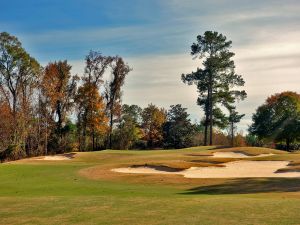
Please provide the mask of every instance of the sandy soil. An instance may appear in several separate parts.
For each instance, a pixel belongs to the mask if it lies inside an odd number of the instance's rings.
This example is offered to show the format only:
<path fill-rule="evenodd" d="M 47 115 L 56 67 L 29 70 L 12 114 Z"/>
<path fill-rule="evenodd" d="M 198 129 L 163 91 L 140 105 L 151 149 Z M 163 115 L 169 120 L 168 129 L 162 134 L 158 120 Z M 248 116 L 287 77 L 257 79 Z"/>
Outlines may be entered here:
<path fill-rule="evenodd" d="M 221 158 L 241 158 L 258 157 L 262 157 L 274 155 L 275 154 L 270 153 L 266 154 L 262 154 L 254 156 L 250 156 L 242 153 L 236 152 L 216 152 L 212 154 L 214 155 L 210 157 Z"/>
<path fill-rule="evenodd" d="M 290 161 L 247 161 L 238 161 L 226 163 L 222 164 L 226 167 L 192 167 L 188 169 L 178 172 L 169 172 L 147 167 L 127 168 L 122 168 L 112 169 L 112 171 L 122 173 L 131 173 L 154 174 L 178 174 L 182 175 L 187 178 L 239 178 L 262 177 L 273 177 L 277 178 L 282 177 L 300 177 L 300 172 L 296 172 L 276 173 L 277 170 L 287 167 Z"/>

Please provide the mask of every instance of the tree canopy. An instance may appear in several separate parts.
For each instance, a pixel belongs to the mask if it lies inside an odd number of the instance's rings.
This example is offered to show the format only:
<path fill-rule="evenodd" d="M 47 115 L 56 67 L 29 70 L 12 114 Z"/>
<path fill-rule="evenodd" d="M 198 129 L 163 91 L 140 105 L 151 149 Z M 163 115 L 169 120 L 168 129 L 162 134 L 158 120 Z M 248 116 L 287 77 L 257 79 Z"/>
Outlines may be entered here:
<path fill-rule="evenodd" d="M 285 141 L 287 150 L 291 149 L 290 148 L 290 144 L 294 141 L 300 137 L 300 95 L 294 92 L 284 92 L 270 96 L 263 105 L 258 108 L 252 118 L 253 123 L 249 129 L 250 133 L 256 135 L 262 139 L 266 139 L 274 141 L 274 142 Z"/>
<path fill-rule="evenodd" d="M 167 121 L 164 125 L 164 131 L 165 147 L 170 148 L 181 148 L 188 147 L 192 144 L 192 139 L 196 131 L 195 127 L 191 122 L 189 118 L 189 114 L 185 111 L 188 109 L 182 107 L 180 104 L 176 104 L 178 105 L 171 105 L 170 108 L 167 113 Z"/>

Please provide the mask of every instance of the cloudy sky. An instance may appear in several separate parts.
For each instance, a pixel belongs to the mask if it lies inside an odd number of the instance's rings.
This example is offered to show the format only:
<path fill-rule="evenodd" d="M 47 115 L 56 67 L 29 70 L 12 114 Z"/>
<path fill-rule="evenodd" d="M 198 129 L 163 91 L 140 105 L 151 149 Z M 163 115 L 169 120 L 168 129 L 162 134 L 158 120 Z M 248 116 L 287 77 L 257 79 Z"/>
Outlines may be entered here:
<path fill-rule="evenodd" d="M 249 97 L 243 102 L 239 103 L 238 110 L 247 115 L 238 127 L 244 131 L 251 122 L 251 117 L 257 107 L 264 102 L 265 98 L 274 93 L 287 90 L 300 91 L 300 0 L 294 0 L 197 0 L 88 0 L 18 0 L 10 0 L 1 2 L 0 25 L 0 31 L 6 31 L 18 37 L 28 52 L 43 64 L 50 61 L 66 59 L 73 65 L 73 73 L 82 74 L 84 57 L 91 49 L 99 51 L 106 55 L 119 55 L 124 57 L 133 70 L 128 77 L 124 89 L 124 103 L 146 106 L 149 102 L 164 107 L 179 103 L 188 109 L 192 119 L 199 119 L 204 115 L 196 104 L 197 92 L 195 87 L 187 86 L 181 82 L 180 75 L 196 69 L 202 63 L 198 60 L 193 60 L 189 53 L 190 47 L 198 34 L 202 34 L 207 30 L 213 30 L 225 34 L 233 43 L 232 51 L 236 53 L 235 60 L 237 73 L 242 74 L 246 82 L 245 88 Z"/>

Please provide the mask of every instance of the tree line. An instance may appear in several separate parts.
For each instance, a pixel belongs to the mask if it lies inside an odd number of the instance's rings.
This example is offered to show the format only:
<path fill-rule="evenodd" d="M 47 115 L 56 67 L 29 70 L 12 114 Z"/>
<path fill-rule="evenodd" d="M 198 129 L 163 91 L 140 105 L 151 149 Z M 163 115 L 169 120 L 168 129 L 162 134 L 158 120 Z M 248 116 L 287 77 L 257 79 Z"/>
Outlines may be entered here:
<path fill-rule="evenodd" d="M 242 88 L 245 83 L 241 75 L 235 73 L 234 53 L 230 51 L 232 44 L 224 35 L 217 32 L 207 31 L 202 35 L 198 35 L 196 41 L 191 47 L 191 56 L 195 59 L 200 59 L 201 66 L 192 72 L 181 76 L 182 81 L 189 85 L 196 85 L 198 92 L 197 104 L 202 108 L 204 116 L 199 123 L 191 122 L 187 109 L 180 104 L 171 105 L 169 109 L 160 108 L 153 104 L 143 108 L 137 105 L 122 104 L 122 88 L 128 75 L 132 69 L 121 56 L 106 56 L 96 51 L 90 51 L 85 58 L 85 68 L 83 74 L 76 75 L 71 72 L 72 66 L 65 60 L 50 62 L 44 67 L 24 49 L 18 38 L 5 32 L 0 33 L 0 160 L 18 159 L 23 157 L 72 151 L 92 151 L 104 149 L 144 149 L 167 148 L 181 148 L 202 145 L 263 145 L 267 140 L 280 145 L 284 139 L 287 151 L 298 138 L 300 99 L 298 93 L 286 92 L 272 96 L 257 111 L 253 116 L 253 122 L 246 137 L 237 132 L 237 124 L 245 115 L 237 112 L 236 107 L 238 102 L 243 100 L 248 96 Z"/>
<path fill-rule="evenodd" d="M 115 120 L 119 116 L 121 109 L 121 88 L 127 75 L 131 69 L 124 61 L 122 57 L 116 56 L 105 56 L 98 52 L 92 51 L 85 57 L 85 72 L 80 76 L 71 73 L 72 66 L 66 60 L 51 62 L 44 67 L 39 64 L 37 60 L 30 56 L 22 46 L 21 42 L 15 37 L 3 31 L 0 35 L 0 81 L 1 141 L 0 146 L 1 158 L 10 158 L 15 159 L 33 155 L 63 152 L 76 148 L 81 151 L 92 150 L 103 146 L 112 147 L 112 134 Z M 103 80 L 104 73 L 110 73 L 110 78 Z M 72 122 L 72 117 L 76 117 L 76 123 Z M 100 89 L 105 90 L 100 93 Z"/>
<path fill-rule="evenodd" d="M 234 54 L 228 50 L 231 44 L 224 36 L 215 32 L 207 32 L 202 36 L 197 37 L 197 44 L 192 44 L 192 54 L 205 59 L 203 62 L 204 68 L 190 74 L 182 75 L 182 80 L 189 84 L 197 84 L 199 93 L 198 104 L 204 109 L 205 117 L 199 124 L 192 123 L 186 110 L 179 104 L 170 106 L 168 110 L 150 104 L 143 109 L 139 106 L 122 104 L 122 90 L 126 77 L 132 69 L 121 56 L 104 56 L 100 52 L 92 51 L 86 56 L 84 74 L 76 75 L 71 73 L 71 66 L 67 60 L 50 62 L 44 67 L 24 49 L 18 38 L 3 31 L 0 35 L 0 112 L 1 116 L 0 127 L 1 140 L 0 145 L 0 159 L 16 159 L 28 156 L 75 151 L 91 151 L 103 149 L 113 149 L 180 148 L 208 144 L 208 134 L 210 135 L 209 144 L 213 144 L 213 133 L 219 133 L 213 130 L 213 126 L 224 128 L 230 125 L 233 145 L 234 124 L 243 116 L 236 113 L 234 103 L 238 98 L 243 99 L 246 95 L 244 91 L 230 90 L 234 86 L 242 86 L 244 82 L 240 75 L 235 74 L 232 58 Z M 229 117 L 223 113 L 219 105 L 225 106 L 230 112 Z M 109 78 L 104 79 L 104 74 L 108 74 Z"/>
<path fill-rule="evenodd" d="M 85 57 L 85 69 L 83 74 L 79 76 L 71 73 L 72 66 L 66 60 L 51 62 L 44 67 L 39 64 L 37 60 L 28 54 L 18 39 L 10 34 L 3 32 L 0 36 L 0 113 L 1 117 L 0 126 L 0 159 L 17 159 L 29 156 L 64 152 L 77 150 L 84 151 L 112 148 L 126 149 L 131 148 L 151 148 L 167 146 L 182 147 L 190 145 L 190 137 L 182 137 L 192 134 L 196 128 L 192 125 L 184 108 L 180 105 L 172 106 L 169 111 L 159 108 L 152 104 L 143 109 L 135 105 L 122 105 L 122 89 L 126 76 L 130 73 L 131 69 L 121 56 L 105 56 L 98 52 L 92 51 Z M 174 126 L 181 119 L 186 127 L 180 131 L 181 141 L 174 143 L 171 134 L 179 136 L 176 132 Z M 109 74 L 109 78 L 104 79 L 104 73 Z M 167 140 L 164 144 L 163 138 Z"/>

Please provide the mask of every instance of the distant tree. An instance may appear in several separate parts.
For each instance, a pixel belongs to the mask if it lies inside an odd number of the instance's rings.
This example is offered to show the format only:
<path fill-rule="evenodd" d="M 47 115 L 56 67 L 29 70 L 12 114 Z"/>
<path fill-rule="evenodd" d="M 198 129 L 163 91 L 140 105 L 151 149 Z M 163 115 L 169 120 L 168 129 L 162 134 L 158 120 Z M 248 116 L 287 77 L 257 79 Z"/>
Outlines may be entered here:
<path fill-rule="evenodd" d="M 111 65 L 114 60 L 114 57 L 106 56 L 102 55 L 100 52 L 94 51 L 90 51 L 88 55 L 86 56 L 85 61 L 85 69 L 83 78 L 82 78 L 84 82 L 95 85 L 98 88 L 100 88 L 100 85 L 103 84 L 103 76 L 104 74 Z"/>
<path fill-rule="evenodd" d="M 204 145 L 204 137 L 203 139 L 204 135 L 204 124 L 200 121 L 201 122 L 194 121 L 193 125 L 194 129 L 194 135 L 192 136 L 191 145 L 192 146 L 199 146 Z"/>
<path fill-rule="evenodd" d="M 107 103 L 107 110 L 109 117 L 110 121 L 109 122 L 110 127 L 109 132 L 109 141 L 108 141 L 110 150 L 112 147 L 112 134 L 114 122 L 115 117 L 120 117 L 121 109 L 121 100 L 122 94 L 121 87 L 124 85 L 125 79 L 127 75 L 131 70 L 131 68 L 126 64 L 122 58 L 117 56 L 114 60 L 112 64 L 112 71 L 111 76 L 112 74 L 111 80 L 110 80 L 106 83 L 105 92 L 105 96 Z"/>
<path fill-rule="evenodd" d="M 1 117 L 0 124 L 0 152 L 1 152 L 8 148 L 8 147 L 11 143 L 11 138 L 13 134 L 14 129 L 13 124 L 13 116 L 11 112 L 11 110 L 9 106 L 6 102 L 1 99 L 0 100 L 0 119 Z"/>
<path fill-rule="evenodd" d="M 163 140 L 163 126 L 166 121 L 166 112 L 163 108 L 159 109 L 156 105 L 150 104 L 145 108 L 143 109 L 142 114 L 142 127 L 144 135 L 144 140 L 148 142 L 147 143 L 148 148 L 156 147 L 161 145 Z"/>
<path fill-rule="evenodd" d="M 204 144 L 207 145 L 208 131 L 208 126 L 210 135 L 209 141 L 209 145 L 213 144 L 214 111 L 218 103 L 223 105 L 234 102 L 234 96 L 245 95 L 245 91 L 232 90 L 233 87 L 238 86 L 243 86 L 244 82 L 243 78 L 235 73 L 235 67 L 233 59 L 234 53 L 229 51 L 232 43 L 231 41 L 227 41 L 226 37 L 218 32 L 206 31 L 203 36 L 201 35 L 197 36 L 197 42 L 192 44 L 191 49 L 191 55 L 203 59 L 203 68 L 198 68 L 197 71 L 189 74 L 182 74 L 182 81 L 190 85 L 194 83 L 197 87 L 199 95 L 197 103 L 203 108 L 205 115 L 205 133 Z"/>
<path fill-rule="evenodd" d="M 265 103 L 258 108 L 256 112 L 252 117 L 253 123 L 249 130 L 252 135 L 257 135 L 261 139 L 265 139 L 272 140 L 276 142 L 285 141 L 286 145 L 286 150 L 290 150 L 290 144 L 295 140 L 299 139 L 300 135 L 300 95 L 294 92 L 290 92 L 288 91 L 273 95 L 267 99 Z"/>
<path fill-rule="evenodd" d="M 258 147 L 262 147 L 264 144 L 262 140 L 259 140 L 259 138 L 257 136 L 250 133 L 248 133 L 245 138 L 246 144 L 247 146 Z"/>
<path fill-rule="evenodd" d="M 239 133 L 236 133 L 234 138 L 234 142 L 233 146 L 235 146 L 242 147 L 247 146 L 246 139 L 242 132 L 237 132 Z"/>
<path fill-rule="evenodd" d="M 103 98 L 100 93 L 101 86 L 103 83 L 103 76 L 113 61 L 113 57 L 108 56 L 104 56 L 99 52 L 94 51 L 90 51 L 85 60 L 85 70 L 84 74 L 82 78 L 82 86 L 79 87 L 76 97 L 77 112 L 78 132 L 80 143 L 80 150 L 86 150 L 86 143 L 87 135 L 89 135 L 92 142 L 92 150 L 95 150 L 97 144 L 100 140 L 102 136 L 106 134 L 108 130 L 108 119 L 105 113 L 105 103 Z"/>
<path fill-rule="evenodd" d="M 130 105 L 124 104 L 122 107 L 121 119 L 116 130 L 115 131 L 113 136 L 114 142 L 113 146 L 114 146 L 119 149 L 127 149 L 132 148 L 135 144 L 142 136 L 142 131 L 140 126 L 141 116 L 142 109 L 139 106 L 135 105 Z"/>
<path fill-rule="evenodd" d="M 77 115 L 78 132 L 80 143 L 80 150 L 86 150 L 86 137 L 90 135 L 92 142 L 92 150 L 94 151 L 98 147 L 98 143 L 101 137 L 105 136 L 108 130 L 108 118 L 105 111 L 105 104 L 102 97 L 99 92 L 96 86 L 92 83 L 87 82 L 78 88 L 78 91 L 75 100 L 77 107 L 78 114 Z"/>
<path fill-rule="evenodd" d="M 234 145 L 234 141 L 236 128 L 236 124 L 240 122 L 240 120 L 246 115 L 244 114 L 240 114 L 236 111 L 235 107 L 231 107 L 230 109 L 229 107 L 229 114 L 228 121 L 230 125 L 230 134 L 231 144 L 232 148 Z"/>
<path fill-rule="evenodd" d="M 227 135 L 223 134 L 225 133 L 223 132 L 222 131 L 218 129 L 214 129 L 213 132 L 214 136 L 213 134 L 213 143 L 216 145 L 223 146 L 227 146 L 229 145 L 229 141 Z"/>
<path fill-rule="evenodd" d="M 66 144 L 65 145 L 65 149 L 67 152 L 74 151 L 78 151 L 79 149 L 78 143 L 77 140 L 77 125 L 69 119 L 66 122 L 65 126 L 64 126 L 62 131 L 65 139 Z"/>
<path fill-rule="evenodd" d="M 61 145 L 63 137 L 63 127 L 66 123 L 68 114 L 70 113 L 74 105 L 74 99 L 76 91 L 76 86 L 78 78 L 77 76 L 71 76 L 71 67 L 66 60 L 52 63 L 49 63 L 46 67 L 44 71 L 44 75 L 41 83 L 42 93 L 47 100 L 47 104 L 49 104 L 50 115 L 52 120 L 56 123 L 56 128 L 54 132 L 57 136 L 58 140 L 57 144 Z M 56 140 L 53 140 L 53 144 L 55 144 Z"/>
<path fill-rule="evenodd" d="M 170 110 L 168 110 L 167 117 L 167 121 L 164 125 L 164 143 L 165 147 L 170 148 L 180 148 L 189 147 L 191 146 L 193 137 L 196 132 L 195 125 L 194 127 L 189 118 L 188 119 L 189 115 L 186 111 L 186 108 L 181 108 L 183 107 L 179 104 L 175 105 L 170 105 Z"/>

